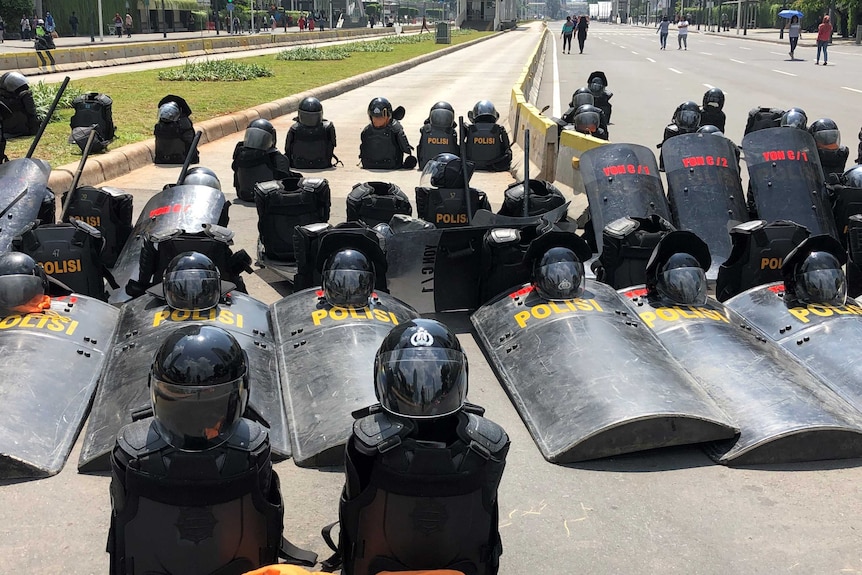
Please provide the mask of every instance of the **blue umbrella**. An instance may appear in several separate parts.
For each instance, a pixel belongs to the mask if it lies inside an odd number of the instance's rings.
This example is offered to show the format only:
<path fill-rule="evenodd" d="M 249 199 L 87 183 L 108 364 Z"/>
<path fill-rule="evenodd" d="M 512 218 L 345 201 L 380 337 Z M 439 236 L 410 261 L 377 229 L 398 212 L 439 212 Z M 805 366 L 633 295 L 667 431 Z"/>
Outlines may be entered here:
<path fill-rule="evenodd" d="M 789 19 L 795 16 L 802 18 L 803 14 L 801 11 L 789 9 L 786 9 L 779 12 L 778 15 L 779 17 Z"/>

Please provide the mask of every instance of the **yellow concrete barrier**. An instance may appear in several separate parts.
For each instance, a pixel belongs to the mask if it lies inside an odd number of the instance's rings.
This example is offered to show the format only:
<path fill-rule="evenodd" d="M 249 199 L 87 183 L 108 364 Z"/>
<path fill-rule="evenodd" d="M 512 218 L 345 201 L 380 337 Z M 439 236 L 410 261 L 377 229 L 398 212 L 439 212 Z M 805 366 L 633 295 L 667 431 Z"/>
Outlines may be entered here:
<path fill-rule="evenodd" d="M 510 135 L 512 143 L 520 143 L 518 128 L 520 121 L 520 115 L 521 105 L 526 104 L 526 100 L 523 94 L 519 88 L 515 87 L 512 91 L 510 99 L 509 120 L 509 125 L 511 128 L 511 133 Z"/>
<path fill-rule="evenodd" d="M 555 177 L 556 169 L 557 145 L 558 139 L 557 134 L 558 128 L 556 123 L 541 115 L 537 109 L 529 103 L 519 105 L 519 118 L 516 133 L 522 145 L 525 140 L 525 130 L 530 129 L 530 161 L 538 167 L 538 174 L 531 174 L 531 178 L 547 180 L 553 182 Z"/>
<path fill-rule="evenodd" d="M 564 130 L 559 138 L 556 166 L 556 180 L 572 188 L 575 194 L 585 193 L 583 182 L 579 168 L 579 158 L 581 154 L 591 149 L 607 144 L 608 142 L 591 136 L 582 134 L 569 130 Z"/>

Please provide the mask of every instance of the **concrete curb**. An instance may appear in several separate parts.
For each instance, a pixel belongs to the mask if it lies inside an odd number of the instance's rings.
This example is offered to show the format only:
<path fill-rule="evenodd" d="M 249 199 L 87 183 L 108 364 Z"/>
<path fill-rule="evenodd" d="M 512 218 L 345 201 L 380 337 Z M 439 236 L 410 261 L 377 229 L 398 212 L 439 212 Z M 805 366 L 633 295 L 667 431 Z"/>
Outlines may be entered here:
<path fill-rule="evenodd" d="M 324 100 L 344 93 L 369 83 L 407 70 L 424 63 L 495 37 L 506 32 L 500 32 L 443 49 L 382 68 L 247 109 L 210 119 L 196 124 L 196 129 L 202 132 L 200 144 L 211 142 L 244 130 L 251 121 L 259 118 L 270 119 L 294 113 L 303 99 L 312 96 Z M 105 181 L 116 178 L 153 162 L 155 151 L 155 139 L 151 139 L 121 147 L 101 155 L 89 157 L 78 184 L 96 186 Z M 67 190 L 78 167 L 78 162 L 52 168 L 48 186 L 56 193 Z"/>

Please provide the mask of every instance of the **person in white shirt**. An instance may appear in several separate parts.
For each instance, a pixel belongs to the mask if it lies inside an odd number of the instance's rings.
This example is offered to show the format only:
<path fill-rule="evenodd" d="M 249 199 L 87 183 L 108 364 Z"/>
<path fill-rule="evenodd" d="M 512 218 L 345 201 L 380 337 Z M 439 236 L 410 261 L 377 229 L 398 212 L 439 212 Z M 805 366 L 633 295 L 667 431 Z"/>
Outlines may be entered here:
<path fill-rule="evenodd" d="M 677 22 L 678 38 L 678 49 L 683 49 L 687 50 L 687 35 L 689 23 L 685 17 L 681 16 L 679 21 Z"/>

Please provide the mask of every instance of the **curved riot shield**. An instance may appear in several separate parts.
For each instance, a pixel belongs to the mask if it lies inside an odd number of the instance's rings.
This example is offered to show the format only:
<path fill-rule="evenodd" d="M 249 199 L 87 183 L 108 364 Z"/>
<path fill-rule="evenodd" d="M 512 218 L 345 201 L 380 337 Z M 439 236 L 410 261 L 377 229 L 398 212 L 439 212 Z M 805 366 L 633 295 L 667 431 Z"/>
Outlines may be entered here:
<path fill-rule="evenodd" d="M 0 253 L 11 250 L 12 239 L 21 233 L 23 228 L 38 218 L 40 208 L 44 200 L 50 193 L 47 188 L 51 168 L 44 161 L 22 158 L 0 164 L 0 214 L 3 224 L 0 228 Z"/>
<path fill-rule="evenodd" d="M 673 218 L 673 224 L 679 229 L 693 232 L 708 244 L 713 264 L 707 275 L 713 280 L 717 277 L 718 269 L 731 253 L 732 245 L 729 230 L 734 226 L 748 220 L 734 143 L 726 138 L 709 134 L 692 133 L 676 136 L 665 141 L 662 146 L 662 151 L 668 185 L 668 199 Z"/>
<path fill-rule="evenodd" d="M 744 137 L 742 145 L 749 174 L 751 186 L 760 219 L 768 221 L 789 220 L 806 227 L 812 235 L 827 234 L 839 239 L 826 192 L 824 179 L 815 142 L 812 136 L 806 131 L 789 128 L 771 128 L 752 132 Z"/>
<path fill-rule="evenodd" d="M 178 185 L 164 190 L 153 196 L 144 207 L 127 241 L 118 257 L 112 273 L 120 288 L 112 292 L 108 302 L 116 304 L 128 301 L 132 297 L 126 292 L 125 287 L 129 279 L 138 279 L 140 254 L 144 240 L 144 234 L 162 233 L 177 229 L 192 232 L 200 231 L 202 224 L 219 224 L 226 201 L 223 193 L 216 189 L 200 185 Z"/>
<path fill-rule="evenodd" d="M 742 293 L 726 301 L 726 307 L 739 315 L 735 318 L 747 326 L 760 331 L 766 338 L 776 342 L 822 379 L 826 385 L 851 404 L 856 409 L 862 411 L 862 359 L 852 346 L 862 338 L 862 306 L 850 299 L 842 306 L 812 304 L 803 306 L 788 307 L 783 300 L 783 284 L 776 283 L 757 287 Z"/>
<path fill-rule="evenodd" d="M 567 463 L 668 446 L 731 439 L 736 433 L 734 425 L 697 383 L 674 361 L 649 328 L 633 314 L 622 297 L 609 286 L 589 280 L 583 298 L 557 302 L 546 302 L 528 287 L 503 296 L 477 310 L 471 317 L 481 344 L 544 457 L 551 462 Z"/>
<path fill-rule="evenodd" d="M 580 170 L 589 203 L 590 216 L 597 246 L 601 250 L 603 229 L 609 223 L 625 216 L 645 217 L 656 214 L 669 221 L 671 216 L 659 174 L 659 169 L 653 152 L 648 148 L 634 144 L 609 144 L 584 152 L 580 157 Z"/>
<path fill-rule="evenodd" d="M 78 465 L 79 472 L 110 470 L 109 458 L 118 430 L 135 419 L 150 415 L 151 408 L 148 378 L 155 353 L 170 332 L 186 324 L 209 322 L 230 332 L 248 354 L 250 395 L 247 416 L 260 422 L 269 428 L 273 457 L 284 458 L 291 454 L 281 392 L 277 376 L 274 341 L 271 333 L 267 305 L 239 292 L 230 292 L 229 304 L 221 304 L 214 309 L 198 312 L 170 309 L 164 301 L 148 294 L 132 300 L 121 307 L 117 331 L 104 368 L 88 424 Z"/>
<path fill-rule="evenodd" d="M 275 303 L 272 308 L 272 320 L 276 335 L 278 363 L 289 422 L 292 452 L 295 463 L 301 466 L 323 466 L 344 464 L 344 448 L 353 428 L 352 412 L 377 403 L 374 388 L 374 356 L 384 338 L 395 325 L 420 317 L 415 311 L 387 294 L 377 293 L 364 309 L 351 309 L 332 306 L 326 303 L 318 289 L 312 288 L 292 294 Z"/>
<path fill-rule="evenodd" d="M 753 465 L 861 457 L 862 453 L 862 414 L 825 386 L 818 378 L 776 345 L 731 319 L 733 314 L 712 298 L 703 306 L 653 304 L 644 296 L 645 290 L 627 290 L 624 295 L 628 297 L 631 309 L 655 333 L 667 349 L 716 401 L 741 430 L 737 438 L 713 443 L 707 450 L 717 462 L 732 465 Z"/>
<path fill-rule="evenodd" d="M 56 474 L 62 469 L 85 418 L 115 329 L 119 312 L 115 307 L 86 296 L 73 295 L 53 300 L 50 310 L 39 314 L 10 315 L 0 319 L 0 354 L 4 357 L 0 390 L 0 478 L 44 477 Z"/>

